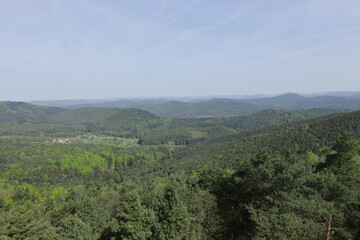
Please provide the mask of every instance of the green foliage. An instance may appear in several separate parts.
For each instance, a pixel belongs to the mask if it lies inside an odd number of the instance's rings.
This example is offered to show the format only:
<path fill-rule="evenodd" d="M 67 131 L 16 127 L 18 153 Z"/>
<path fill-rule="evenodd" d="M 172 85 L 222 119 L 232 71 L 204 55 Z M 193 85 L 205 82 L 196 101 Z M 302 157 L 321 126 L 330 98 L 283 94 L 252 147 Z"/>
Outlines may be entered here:
<path fill-rule="evenodd" d="M 298 159 L 297 156 L 289 156 L 285 158 L 278 156 L 273 156 L 266 154 L 261 154 L 255 158 L 247 160 L 238 164 L 235 172 L 231 175 L 219 173 L 214 175 L 211 171 L 205 175 L 204 181 L 206 186 L 217 196 L 220 212 L 226 224 L 227 239 L 317 239 L 322 236 L 326 227 L 327 218 L 332 208 L 332 204 L 323 199 L 317 189 L 328 188 L 327 184 L 331 184 L 331 180 L 325 175 L 313 173 L 313 168 L 310 168 L 302 159 Z M 212 175 L 210 184 L 208 183 L 209 179 L 208 174 Z"/>
<path fill-rule="evenodd" d="M 135 109 L 117 109 L 87 108 L 71 110 L 40 108 L 22 103 L 1 103 L 0 132 L 9 136 L 0 136 L 0 239 L 139 239 L 150 240 L 180 239 L 324 239 L 329 217 L 332 216 L 332 240 L 357 239 L 360 235 L 360 162 L 359 158 L 360 112 L 331 115 L 334 111 L 321 109 L 298 111 L 268 110 L 244 116 L 196 119 L 168 119 Z M 65 144 L 50 143 L 57 135 L 72 136 L 72 143 Z M 197 104 L 205 108 L 203 113 L 219 114 L 206 106 Z M 191 114 L 198 114 L 200 110 L 195 108 Z M 298 96 L 292 96 L 294 102 L 298 101 Z M 20 116 L 25 116 L 25 121 L 19 121 Z M 213 106 L 219 103 L 208 101 Z M 231 107 L 223 110 L 229 112 Z"/>
<path fill-rule="evenodd" d="M 198 191 L 188 186 L 184 180 L 184 176 L 175 176 L 170 178 L 169 178 L 162 188 L 158 189 L 156 199 L 157 201 L 151 205 L 155 210 L 157 218 L 157 221 L 155 225 L 155 230 L 154 239 L 164 240 L 167 239 L 200 239 L 201 233 L 201 224 L 204 214 L 200 204 L 201 198 Z"/>
<path fill-rule="evenodd" d="M 131 190 L 129 189 L 122 194 L 121 199 L 119 199 L 115 206 L 115 210 L 114 217 L 110 221 L 110 235 L 115 237 L 115 239 L 128 239 L 126 240 L 140 239 L 144 240 L 146 239 L 150 239 L 152 235 L 152 230 L 155 220 L 155 214 L 151 209 L 147 209 L 141 202 L 140 194 L 135 190 Z"/>
<path fill-rule="evenodd" d="M 71 155 L 64 155 L 59 161 L 61 165 L 61 170 L 65 170 L 74 169 L 79 172 L 85 175 L 86 175 L 92 172 L 92 170 L 96 167 L 103 171 L 107 166 L 107 163 L 105 159 L 100 156 L 96 154 L 88 153 L 83 153 L 85 154 Z"/>
<path fill-rule="evenodd" d="M 346 238 L 349 233 L 360 235 L 360 192 L 359 188 L 360 184 L 360 176 L 359 145 L 359 141 L 353 137 L 351 133 L 347 132 L 338 136 L 336 143 L 332 148 L 333 152 L 328 155 L 325 162 L 318 167 L 322 171 L 329 172 L 335 176 L 336 180 L 327 196 L 327 200 L 334 202 L 336 209 L 339 209 L 343 214 L 343 221 L 334 226 L 338 229 L 336 232 L 340 239 L 341 237 Z"/>

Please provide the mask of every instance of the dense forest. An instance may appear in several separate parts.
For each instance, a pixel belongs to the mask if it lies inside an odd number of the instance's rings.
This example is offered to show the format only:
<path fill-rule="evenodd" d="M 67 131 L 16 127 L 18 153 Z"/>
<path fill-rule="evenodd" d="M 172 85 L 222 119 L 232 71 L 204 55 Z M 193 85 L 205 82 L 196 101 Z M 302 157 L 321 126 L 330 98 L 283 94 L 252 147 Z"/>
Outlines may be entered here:
<path fill-rule="evenodd" d="M 313 97 L 325 104 L 327 108 L 312 103 L 292 94 L 293 101 L 287 100 L 287 107 L 280 107 L 279 98 L 265 101 L 251 100 L 258 108 L 248 112 L 231 112 L 231 108 L 224 107 L 226 113 L 218 111 L 210 113 L 206 105 L 180 111 L 170 107 L 179 118 L 171 118 L 166 114 L 154 114 L 138 108 L 95 107 L 65 108 L 40 106 L 19 102 L 0 102 L 0 239 L 92 239 L 96 240 L 115 239 L 140 240 L 197 239 L 205 240 L 216 239 L 243 240 L 252 239 L 333 240 L 360 239 L 360 111 L 349 111 L 356 109 L 356 102 L 345 98 L 341 106 L 325 97 Z M 165 102 L 156 102 L 159 110 L 168 110 Z M 301 108 L 295 107 L 299 101 L 308 106 Z"/>

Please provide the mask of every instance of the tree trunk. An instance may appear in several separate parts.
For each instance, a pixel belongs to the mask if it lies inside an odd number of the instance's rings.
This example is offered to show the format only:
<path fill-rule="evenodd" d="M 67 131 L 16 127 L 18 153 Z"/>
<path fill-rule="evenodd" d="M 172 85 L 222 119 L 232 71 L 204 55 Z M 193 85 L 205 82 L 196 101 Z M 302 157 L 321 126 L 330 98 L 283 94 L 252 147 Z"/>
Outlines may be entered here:
<path fill-rule="evenodd" d="M 327 231 L 326 236 L 326 240 L 330 240 L 331 236 L 331 228 L 332 214 L 331 214 L 328 221 Z"/>

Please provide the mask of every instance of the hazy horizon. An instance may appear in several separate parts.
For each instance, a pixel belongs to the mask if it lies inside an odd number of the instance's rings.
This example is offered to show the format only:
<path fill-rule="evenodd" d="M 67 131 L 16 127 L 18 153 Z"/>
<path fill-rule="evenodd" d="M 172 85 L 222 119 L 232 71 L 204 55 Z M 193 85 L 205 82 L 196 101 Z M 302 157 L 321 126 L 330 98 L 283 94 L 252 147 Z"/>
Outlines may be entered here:
<path fill-rule="evenodd" d="M 192 95 L 156 95 L 140 96 L 142 95 L 136 96 L 115 96 L 93 97 L 92 96 L 86 97 L 79 97 L 61 98 L 61 96 L 58 98 L 38 98 L 24 99 L 18 98 L 4 99 L 0 97 L 0 101 L 21 101 L 25 102 L 40 101 L 56 101 L 89 100 L 99 100 L 134 99 L 180 99 L 184 98 L 192 99 L 201 98 L 208 99 L 221 97 L 228 98 L 235 97 L 233 98 L 240 97 L 251 97 L 262 96 L 266 97 L 279 96 L 289 94 L 298 94 L 304 96 L 313 96 L 324 95 L 335 96 L 334 93 L 342 93 L 355 94 L 360 93 L 360 91 L 342 90 L 332 90 L 328 91 L 298 92 L 291 91 L 268 93 L 261 93 L 263 92 L 244 94 L 226 94 Z"/>
<path fill-rule="evenodd" d="M 288 92 L 305 93 L 340 91 L 360 91 L 358 59 L 360 55 L 360 2 L 355 0 L 343 1 L 338 0 L 270 1 L 228 1 L 224 2 L 199 0 L 173 1 L 167 0 L 141 1 L 81 0 L 77 1 L 13 0 L 0 2 L 0 100 L 28 101 L 37 100 L 128 98 L 148 98 L 245 95 L 263 94 L 268 95 L 277 95 Z"/>
<path fill-rule="evenodd" d="M 201 100 L 221 98 L 226 98 L 230 99 L 232 98 L 236 99 L 236 98 L 240 99 L 253 98 L 263 98 L 279 96 L 290 94 L 298 94 L 305 97 L 310 96 L 336 96 L 337 94 L 348 93 L 344 95 L 353 94 L 360 94 L 360 91 L 327 91 L 323 92 L 291 92 L 271 93 L 273 94 L 267 93 L 241 94 L 221 95 L 193 95 L 183 96 L 179 95 L 167 96 L 135 96 L 123 97 L 119 96 L 115 97 L 83 98 L 70 98 L 48 99 L 38 99 L 24 100 L 24 102 L 50 101 L 78 101 L 76 100 L 103 101 L 130 100 L 162 100 L 160 99 L 169 100 L 186 100 L 184 99 L 191 100 Z"/>

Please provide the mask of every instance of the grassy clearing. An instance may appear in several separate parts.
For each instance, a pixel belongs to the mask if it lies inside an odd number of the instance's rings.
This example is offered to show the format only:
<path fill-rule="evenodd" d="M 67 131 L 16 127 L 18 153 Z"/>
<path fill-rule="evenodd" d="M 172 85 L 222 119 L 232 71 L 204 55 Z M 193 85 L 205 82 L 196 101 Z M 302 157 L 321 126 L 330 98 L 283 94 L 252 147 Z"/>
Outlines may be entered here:
<path fill-rule="evenodd" d="M 192 136 L 192 138 L 200 138 L 205 137 L 209 134 L 207 133 L 199 130 L 193 129 L 191 130 L 190 131 L 190 132 Z"/>
<path fill-rule="evenodd" d="M 80 135 L 74 138 L 71 138 L 72 143 L 91 144 L 98 144 L 109 145 L 126 148 L 127 147 L 133 147 L 137 146 L 138 139 L 132 138 L 124 138 L 108 136 L 100 135 Z"/>

